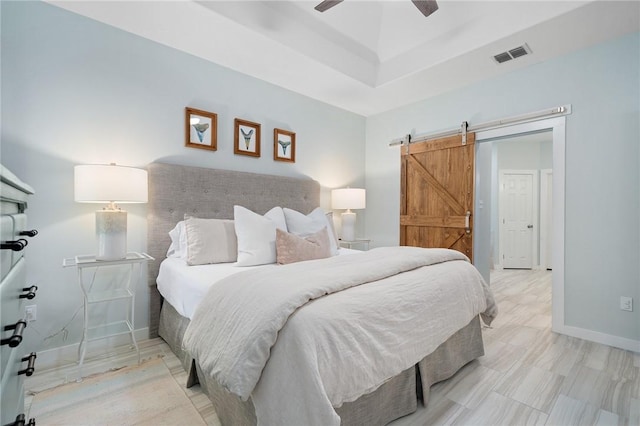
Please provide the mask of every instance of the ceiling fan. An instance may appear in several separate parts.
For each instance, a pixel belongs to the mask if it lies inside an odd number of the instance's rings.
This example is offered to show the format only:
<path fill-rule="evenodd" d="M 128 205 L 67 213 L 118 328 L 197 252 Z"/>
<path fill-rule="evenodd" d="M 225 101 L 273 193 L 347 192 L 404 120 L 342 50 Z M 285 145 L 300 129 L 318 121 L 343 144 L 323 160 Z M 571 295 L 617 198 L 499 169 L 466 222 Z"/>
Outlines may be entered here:
<path fill-rule="evenodd" d="M 425 17 L 429 16 L 438 9 L 438 6 L 436 0 L 411 0 L 412 2 Z M 313 8 L 321 12 L 323 12 L 338 4 L 344 0 L 325 0 Z"/>

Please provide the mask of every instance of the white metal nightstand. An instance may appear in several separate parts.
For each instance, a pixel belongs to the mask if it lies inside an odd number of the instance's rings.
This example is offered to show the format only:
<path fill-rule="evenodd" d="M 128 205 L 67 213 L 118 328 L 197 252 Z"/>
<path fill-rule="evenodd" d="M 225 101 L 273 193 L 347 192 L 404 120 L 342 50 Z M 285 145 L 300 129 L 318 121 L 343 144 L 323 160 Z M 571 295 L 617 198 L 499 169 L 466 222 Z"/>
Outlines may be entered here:
<path fill-rule="evenodd" d="M 89 341 L 96 340 L 123 334 L 129 334 L 138 356 L 138 363 L 140 356 L 139 349 L 135 339 L 133 325 L 135 301 L 135 286 L 141 278 L 143 263 L 154 259 L 146 253 L 129 252 L 125 259 L 108 261 L 96 260 L 96 255 L 80 255 L 73 258 L 67 258 L 63 260 L 63 267 L 77 267 L 78 282 L 84 297 L 84 325 L 82 338 L 78 350 L 78 381 L 82 381 L 82 368 L 86 352 L 86 346 Z M 89 305 L 115 300 L 128 300 L 130 305 L 125 319 L 96 326 L 89 326 Z M 106 266 L 116 266 L 119 265 L 129 265 L 129 271 L 118 287 L 102 291 L 92 291 L 99 268 Z M 83 272 L 85 268 L 96 268 L 89 283 L 85 282 Z M 138 265 L 138 278 L 134 281 L 134 265 Z"/>
<path fill-rule="evenodd" d="M 362 250 L 369 250 L 369 246 L 371 241 L 370 239 L 360 239 L 356 238 L 355 240 L 351 241 L 344 240 L 340 240 L 338 241 L 341 247 L 347 248 L 350 249 L 354 249 L 354 245 L 356 247 L 361 247 Z"/>

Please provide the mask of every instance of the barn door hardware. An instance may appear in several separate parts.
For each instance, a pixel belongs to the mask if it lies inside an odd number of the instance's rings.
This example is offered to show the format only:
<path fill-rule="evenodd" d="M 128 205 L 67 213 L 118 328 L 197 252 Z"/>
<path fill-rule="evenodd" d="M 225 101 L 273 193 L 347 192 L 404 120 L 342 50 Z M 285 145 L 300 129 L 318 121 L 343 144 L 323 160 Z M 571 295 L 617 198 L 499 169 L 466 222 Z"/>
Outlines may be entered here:
<path fill-rule="evenodd" d="M 462 140 L 462 144 L 463 146 L 467 144 L 467 135 L 468 123 L 467 121 L 463 121 L 461 125 Z"/>
<path fill-rule="evenodd" d="M 405 136 L 402 141 L 402 145 L 406 147 L 406 154 L 409 155 L 409 149 L 411 142 L 411 135 L 409 134 L 405 135 Z"/>

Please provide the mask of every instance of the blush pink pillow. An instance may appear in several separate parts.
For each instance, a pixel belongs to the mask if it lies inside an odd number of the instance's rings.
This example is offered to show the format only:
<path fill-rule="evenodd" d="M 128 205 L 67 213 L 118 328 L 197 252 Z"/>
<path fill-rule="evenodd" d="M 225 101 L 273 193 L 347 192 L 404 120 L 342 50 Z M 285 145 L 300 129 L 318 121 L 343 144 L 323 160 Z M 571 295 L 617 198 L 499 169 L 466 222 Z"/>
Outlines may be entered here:
<path fill-rule="evenodd" d="M 331 249 L 328 231 L 326 227 L 313 234 L 303 237 L 286 232 L 276 228 L 276 245 L 277 263 L 282 265 L 292 263 L 309 260 L 327 258 L 331 256 Z"/>

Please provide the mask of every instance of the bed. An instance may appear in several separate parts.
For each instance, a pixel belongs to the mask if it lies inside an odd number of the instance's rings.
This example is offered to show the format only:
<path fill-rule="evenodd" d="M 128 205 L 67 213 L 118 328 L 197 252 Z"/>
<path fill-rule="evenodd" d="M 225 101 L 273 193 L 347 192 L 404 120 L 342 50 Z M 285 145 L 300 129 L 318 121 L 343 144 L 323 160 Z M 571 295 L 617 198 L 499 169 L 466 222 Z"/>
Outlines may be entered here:
<path fill-rule="evenodd" d="M 298 415 L 298 406 L 314 406 L 319 398 L 328 400 L 317 404 L 320 411 L 303 414 L 315 424 L 385 424 L 415 411 L 419 400 L 428 403 L 429 389 L 432 384 L 450 377 L 468 362 L 484 354 L 478 313 L 487 321 L 497 314 L 489 292 L 480 311 L 451 331 L 444 332 L 437 344 L 430 342 L 426 351 L 400 371 L 366 386 L 360 394 L 350 392 L 348 397 L 341 396 L 339 403 L 334 404 L 331 395 L 324 398 L 324 394 L 293 402 L 301 393 L 282 370 L 290 353 L 278 347 L 288 340 L 296 343 L 301 336 L 287 330 L 296 328 L 294 318 L 305 317 L 299 313 L 315 310 L 319 318 L 326 310 L 331 297 L 348 306 L 353 300 L 368 296 L 366 290 L 371 284 L 344 289 L 328 296 L 319 298 L 294 311 L 289 320 L 295 324 L 275 331 L 279 342 L 270 349 L 273 357 L 263 368 L 263 374 L 272 378 L 260 378 L 252 394 L 250 385 L 243 393 L 212 373 L 204 354 L 193 358 L 182 344 L 188 329 L 196 329 L 182 303 L 165 301 L 158 290 L 157 281 L 162 261 L 164 270 L 171 269 L 171 260 L 165 261 L 167 250 L 171 242 L 168 233 L 186 214 L 203 218 L 232 219 L 234 205 L 241 205 L 261 215 L 275 206 L 282 206 L 304 213 L 310 212 L 319 205 L 320 188 L 318 183 L 310 179 L 273 176 L 157 163 L 149 165 L 148 251 L 156 260 L 149 265 L 150 306 L 150 335 L 162 337 L 181 361 L 189 376 L 187 386 L 199 382 L 212 401 L 222 424 L 270 424 L 276 411 L 289 411 L 289 415 Z M 370 253 L 350 256 L 335 256 L 326 260 L 338 269 L 349 262 L 360 262 L 364 265 L 375 265 L 393 257 L 393 252 L 377 249 Z M 436 334 L 445 327 L 440 320 L 426 317 L 412 320 L 421 328 L 432 327 Z M 435 266 L 439 277 L 451 275 L 439 261 Z M 345 365 L 356 360 L 335 358 L 336 365 Z M 294 276 L 302 272 L 302 266 L 290 265 Z M 243 272 L 250 283 L 258 278 L 250 272 Z M 173 262 L 174 275 L 180 277 L 180 265 Z M 414 253 L 406 251 L 398 257 L 409 259 Z M 307 378 L 303 371 L 294 381 Z M 282 400 L 271 399 L 276 392 Z M 338 371 L 337 376 L 344 378 L 346 373 Z M 361 370 L 367 372 L 368 365 L 363 364 Z M 190 352 L 198 354 L 197 349 L 191 347 Z M 263 383 L 276 384 L 271 389 Z M 259 272 L 260 277 L 270 273 Z M 298 264 L 317 263 L 325 260 Z M 281 364 L 280 369 L 271 366 Z M 409 270 L 417 269 L 409 265 Z"/>

